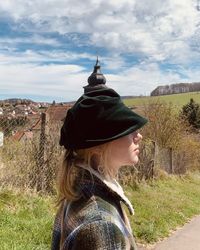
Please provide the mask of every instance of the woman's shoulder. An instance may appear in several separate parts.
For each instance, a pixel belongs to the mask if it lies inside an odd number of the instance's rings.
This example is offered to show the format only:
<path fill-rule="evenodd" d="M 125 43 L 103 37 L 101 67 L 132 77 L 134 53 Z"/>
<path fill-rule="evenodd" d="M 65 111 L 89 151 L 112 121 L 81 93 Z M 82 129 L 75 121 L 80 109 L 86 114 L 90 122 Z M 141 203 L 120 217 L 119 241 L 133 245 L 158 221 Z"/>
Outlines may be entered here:
<path fill-rule="evenodd" d="M 115 218 L 120 218 L 119 212 L 119 208 L 116 205 L 105 199 L 96 195 L 92 195 L 90 198 L 86 199 L 82 198 L 74 202 L 71 202 L 71 204 L 69 204 L 68 213 L 69 217 L 70 216 L 80 217 L 76 219 L 80 221 L 82 220 L 87 221 L 90 219 L 95 220 L 93 219 L 103 220 L 107 220 L 108 218 L 107 219 L 108 215 L 110 219 Z"/>
<path fill-rule="evenodd" d="M 64 245 L 64 249 L 77 249 L 86 250 L 94 249 L 92 250 L 103 249 L 111 250 L 116 249 L 128 249 L 126 248 L 128 241 L 128 240 L 118 226 L 113 222 L 102 217 L 103 218 L 97 220 L 89 221 L 86 223 L 81 224 L 72 231 L 68 236 L 66 240 Z"/>

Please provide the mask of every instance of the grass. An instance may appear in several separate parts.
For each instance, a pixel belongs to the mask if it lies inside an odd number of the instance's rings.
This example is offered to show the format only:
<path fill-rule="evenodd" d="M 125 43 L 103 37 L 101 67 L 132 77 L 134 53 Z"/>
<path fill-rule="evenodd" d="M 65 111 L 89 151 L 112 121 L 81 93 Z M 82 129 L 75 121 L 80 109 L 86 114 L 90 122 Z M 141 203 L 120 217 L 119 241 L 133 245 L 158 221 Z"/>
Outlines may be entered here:
<path fill-rule="evenodd" d="M 149 184 L 144 184 L 140 186 L 137 190 L 133 190 L 130 186 L 126 188 L 127 193 L 135 208 L 135 216 L 130 218 L 132 227 L 139 242 L 144 243 L 153 243 L 157 241 L 161 238 L 168 236 L 171 231 L 182 225 L 195 215 L 200 214 L 200 174 L 196 175 L 189 175 L 183 178 L 172 176 L 165 180 L 161 180 L 155 181 Z"/>
<path fill-rule="evenodd" d="M 143 103 L 149 103 L 150 101 L 154 101 L 158 100 L 166 102 L 170 102 L 175 105 L 179 109 L 184 105 L 188 103 L 192 97 L 196 102 L 200 103 L 200 92 L 189 92 L 187 93 L 176 94 L 170 95 L 146 97 L 130 98 L 128 98 L 123 100 L 126 105 L 129 106 L 140 106 L 145 104 Z"/>
<path fill-rule="evenodd" d="M 37 195 L 32 195 L 10 192 L 12 191 L 0 190 L 0 240 L 1 244 L 0 249 L 3 250 L 25 250 L 23 249 L 32 250 L 41 250 L 50 249 L 51 232 L 53 217 L 54 212 L 53 211 L 52 198 L 45 197 L 41 197 Z"/>
<path fill-rule="evenodd" d="M 145 243 L 152 243 L 157 241 L 161 238 L 168 236 L 171 231 L 182 225 L 195 215 L 200 214 L 200 174 L 195 174 L 180 178 L 173 176 L 160 180 L 154 181 L 148 184 L 144 183 L 135 188 L 130 186 L 125 188 L 126 193 L 134 205 L 135 211 L 135 215 L 130 218 L 132 227 L 138 242 Z M 55 202 L 53 197 L 45 197 L 24 193 L 13 192 L 5 190 L 0 190 L 0 234 L 1 250 L 22 250 L 26 249 L 35 250 L 41 250 L 50 249 L 52 228 L 55 212 Z"/>

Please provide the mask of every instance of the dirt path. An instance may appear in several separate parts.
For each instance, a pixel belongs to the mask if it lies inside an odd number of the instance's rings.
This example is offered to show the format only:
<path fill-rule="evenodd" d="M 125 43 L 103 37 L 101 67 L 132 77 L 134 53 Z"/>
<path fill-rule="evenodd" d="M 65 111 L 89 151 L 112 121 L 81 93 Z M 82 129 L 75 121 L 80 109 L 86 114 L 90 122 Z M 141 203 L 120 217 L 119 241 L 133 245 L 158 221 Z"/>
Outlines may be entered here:
<path fill-rule="evenodd" d="M 173 233 L 170 237 L 155 245 L 155 247 L 147 248 L 139 247 L 138 250 L 150 250 L 148 249 L 155 250 L 200 250 L 200 215 L 195 217 L 192 220 L 184 226 Z"/>

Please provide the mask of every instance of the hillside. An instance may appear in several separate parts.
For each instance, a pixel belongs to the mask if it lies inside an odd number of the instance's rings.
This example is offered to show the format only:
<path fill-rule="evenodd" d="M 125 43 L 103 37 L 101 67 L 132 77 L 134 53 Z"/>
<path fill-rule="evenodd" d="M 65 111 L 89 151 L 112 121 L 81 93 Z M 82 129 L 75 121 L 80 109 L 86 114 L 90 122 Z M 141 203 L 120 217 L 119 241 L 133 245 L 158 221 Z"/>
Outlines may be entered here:
<path fill-rule="evenodd" d="M 37 103 L 29 99 L 14 98 L 9 98 L 11 99 L 0 100 L 0 103 L 8 103 L 14 105 L 19 104 L 17 105 L 21 104 L 25 104 L 28 105 L 33 103 Z"/>
<path fill-rule="evenodd" d="M 159 101 L 169 102 L 176 106 L 179 109 L 184 105 L 190 101 L 190 98 L 192 98 L 198 103 L 200 103 L 200 92 L 190 92 L 188 93 L 174 94 L 170 95 L 156 96 L 140 97 L 136 98 L 130 98 L 124 99 L 124 103 L 128 106 L 139 106 L 143 105 L 152 101 L 161 100 Z"/>

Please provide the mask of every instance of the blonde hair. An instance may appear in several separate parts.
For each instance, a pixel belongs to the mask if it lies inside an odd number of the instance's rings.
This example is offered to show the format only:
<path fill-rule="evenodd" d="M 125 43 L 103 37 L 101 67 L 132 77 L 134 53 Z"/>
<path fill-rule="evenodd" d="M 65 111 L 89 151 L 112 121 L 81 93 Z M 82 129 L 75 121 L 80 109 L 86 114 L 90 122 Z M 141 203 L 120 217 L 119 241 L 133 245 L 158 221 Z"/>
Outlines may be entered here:
<path fill-rule="evenodd" d="M 70 150 L 66 150 L 63 161 L 58 172 L 57 180 L 58 196 L 58 204 L 65 200 L 71 201 L 78 199 L 80 195 L 77 191 L 75 187 L 75 183 L 76 179 L 80 172 L 80 169 L 75 166 L 80 161 L 85 164 L 86 168 L 89 166 L 88 171 L 90 167 L 96 170 L 102 175 L 107 178 L 115 178 L 115 171 L 109 165 L 110 149 L 111 149 L 109 141 L 108 143 L 93 147 L 84 149 L 80 149 L 75 151 Z"/>

